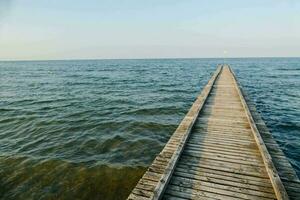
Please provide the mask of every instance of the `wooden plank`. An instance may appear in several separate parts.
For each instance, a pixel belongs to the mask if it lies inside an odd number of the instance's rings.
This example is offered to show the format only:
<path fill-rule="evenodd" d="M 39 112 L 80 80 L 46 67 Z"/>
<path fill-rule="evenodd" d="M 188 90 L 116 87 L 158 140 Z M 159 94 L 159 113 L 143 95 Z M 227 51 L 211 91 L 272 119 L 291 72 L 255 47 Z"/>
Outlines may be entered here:
<path fill-rule="evenodd" d="M 245 100 L 249 107 L 249 109 L 253 117 L 253 119 L 257 125 L 257 127 L 264 141 L 272 159 L 275 166 L 278 171 L 280 177 L 290 199 L 300 199 L 300 182 L 298 177 L 295 171 L 285 155 L 284 154 L 268 129 L 261 117 L 259 113 L 258 113 L 254 104 L 248 97 L 248 96 L 245 91 L 241 88 L 241 92 L 242 92 L 245 98 Z M 294 182 L 298 183 L 294 188 L 293 186 Z"/>
<path fill-rule="evenodd" d="M 166 193 L 166 194 L 175 195 L 177 195 L 187 199 L 194 199 L 196 200 L 201 199 L 205 200 L 206 199 L 213 199 L 232 200 L 240 200 L 240 198 L 232 197 L 233 196 L 221 195 L 213 192 L 205 191 L 199 191 L 181 187 L 171 185 L 167 188 Z"/>
<path fill-rule="evenodd" d="M 298 181 L 292 171 L 288 170 L 291 166 L 272 138 L 258 114 L 254 113 L 253 118 L 249 109 L 255 109 L 254 104 L 247 104 L 232 71 L 227 65 L 218 69 L 203 90 L 161 152 L 155 159 L 128 198 L 136 199 L 140 196 L 144 199 L 266 199 L 288 199 L 287 190 L 292 199 L 298 197 L 299 186 Z M 261 136 L 260 130 L 267 141 L 267 148 Z M 272 152 L 275 162 L 273 163 L 268 150 Z M 288 177 L 281 182 L 280 176 Z M 275 163 L 280 172 L 276 172 Z M 291 180 L 296 180 L 293 185 Z"/>
<path fill-rule="evenodd" d="M 220 143 L 206 141 L 204 144 L 201 144 L 201 147 L 209 147 L 222 148 L 222 146 L 224 150 L 240 151 L 240 153 L 244 153 L 244 152 L 246 153 L 245 149 L 241 147 L 228 145 Z M 249 153 L 257 154 L 259 153 L 257 149 L 252 149 L 246 152 Z M 196 140 L 195 142 L 191 140 L 190 142 L 189 140 L 189 145 L 195 145 L 195 146 L 199 144 Z"/>
<path fill-rule="evenodd" d="M 217 153 L 222 153 L 234 156 L 240 156 L 252 158 L 256 158 L 258 159 L 260 158 L 258 152 L 252 152 L 240 150 L 225 149 L 221 147 L 215 146 L 211 146 L 205 145 L 198 146 L 190 143 L 186 145 L 186 149 L 198 150 L 199 151 L 205 151 Z"/>
<path fill-rule="evenodd" d="M 172 189 L 167 189 L 166 193 L 165 191 L 164 199 L 166 195 L 167 196 L 176 196 L 176 197 L 181 199 L 196 200 L 217 200 L 216 195 L 209 193 L 205 193 L 205 192 L 194 194 L 196 193 L 186 193 L 183 191 L 179 191 Z"/>
<path fill-rule="evenodd" d="M 191 180 L 207 182 L 211 182 L 217 184 L 226 185 L 234 187 L 247 189 L 255 191 L 262 191 L 268 193 L 273 194 L 272 196 L 274 196 L 273 190 L 272 187 L 264 187 L 266 186 L 261 187 L 261 185 L 256 185 L 247 183 L 241 179 L 230 179 L 228 180 L 220 179 L 220 176 L 212 176 L 215 174 L 202 173 L 197 175 L 184 172 L 181 172 L 177 170 L 174 172 L 174 176 L 180 177 L 187 178 L 191 181 Z M 265 184 L 268 186 L 269 186 L 269 184 Z"/>
<path fill-rule="evenodd" d="M 137 195 L 136 194 L 132 192 L 128 198 L 128 200 L 148 200 L 148 198 L 143 196 Z"/>
<path fill-rule="evenodd" d="M 186 200 L 186 198 L 179 197 L 172 195 L 164 195 L 164 199 L 167 200 Z"/>
<path fill-rule="evenodd" d="M 261 167 L 259 166 L 264 166 L 264 163 L 262 162 L 256 162 L 259 160 L 255 158 L 254 159 L 242 157 L 239 157 L 227 155 L 215 153 L 201 151 L 197 151 L 189 149 L 185 149 L 184 154 L 185 155 L 192 156 L 200 159 L 200 161 L 206 158 L 207 159 L 209 159 L 221 161 L 232 163 L 247 165 L 252 166 Z"/>
<path fill-rule="evenodd" d="M 252 154 L 247 151 L 234 151 L 222 148 L 223 147 L 219 147 L 201 146 L 199 147 L 195 145 L 189 144 L 187 144 L 186 147 L 187 150 L 192 150 L 200 153 L 203 152 L 208 152 L 212 153 L 228 155 L 230 156 L 234 156 L 237 158 L 241 157 L 243 158 L 256 159 L 256 160 L 260 158 L 259 155 L 260 154 Z"/>
<path fill-rule="evenodd" d="M 239 193 L 221 189 L 213 188 L 214 187 L 200 186 L 202 187 L 195 186 L 195 188 L 192 188 L 184 187 L 184 185 L 178 186 L 179 185 L 170 184 L 169 189 L 175 191 L 179 191 L 183 193 L 199 195 L 200 196 L 205 194 L 206 195 L 210 195 L 209 197 L 217 198 L 222 199 L 256 199 L 254 200 L 262 199 L 266 200 L 275 199 L 273 198 L 269 198 L 252 196 Z"/>
<path fill-rule="evenodd" d="M 197 118 L 199 113 L 203 106 L 210 92 L 212 87 L 222 68 L 220 65 L 216 71 L 194 103 L 187 114 L 178 127 L 173 135 L 181 135 L 181 138 L 176 138 L 172 139 L 172 136 L 168 144 L 172 143 L 178 147 L 174 151 L 172 156 L 169 161 L 164 164 L 160 165 L 155 164 L 155 160 L 147 170 L 153 172 L 161 173 L 160 179 L 157 182 L 157 184 L 153 191 L 149 192 L 151 193 L 146 192 L 148 199 L 160 199 L 170 179 L 175 168 L 175 166 L 180 156 L 186 142 L 193 126 Z M 144 194 L 137 187 L 132 191 L 136 195 L 138 190 L 139 194 Z M 140 181 L 141 182 L 144 176 L 143 176 Z M 130 194 L 129 196 L 128 198 L 130 198 Z"/>
<path fill-rule="evenodd" d="M 258 156 L 253 157 L 235 154 L 218 152 L 219 151 L 213 151 L 205 149 L 200 150 L 195 148 L 185 148 L 185 151 L 190 155 L 195 155 L 194 157 L 200 156 L 198 157 L 202 158 L 205 158 L 205 156 L 209 156 L 211 158 L 220 158 L 221 160 L 224 159 L 228 159 L 234 162 L 241 163 L 249 163 L 252 165 L 259 166 L 263 166 L 263 162 L 256 162 L 260 159 L 259 158 Z M 202 156 L 203 154 L 203 157 Z M 241 161 L 243 162 L 240 162 Z"/>
<path fill-rule="evenodd" d="M 194 128 L 194 131 L 197 132 L 201 132 L 202 134 L 207 133 L 212 133 L 217 132 L 215 133 L 233 134 L 237 135 L 238 134 L 242 134 L 244 136 L 251 136 L 251 138 L 253 137 L 251 133 L 252 133 L 250 129 L 234 129 L 222 128 L 224 129 L 217 127 L 207 127 L 207 128 L 203 126 L 201 127 L 200 125 L 196 124 Z"/>
<path fill-rule="evenodd" d="M 230 185 L 228 185 L 228 182 L 223 181 L 215 182 L 214 183 L 212 179 L 207 180 L 203 179 L 200 181 L 201 180 L 196 180 L 192 177 L 190 178 L 179 176 L 175 174 L 173 179 L 172 179 L 170 183 L 174 185 L 179 185 L 183 187 L 200 190 L 206 189 L 204 190 L 214 192 L 216 193 L 234 196 L 249 199 L 251 199 L 251 197 L 258 199 L 258 197 L 263 198 L 272 199 L 276 198 L 272 188 L 269 188 L 268 191 L 262 191 L 260 186 L 256 188 L 260 190 L 250 190 L 249 187 L 247 188 L 241 184 L 235 184 L 234 186 Z"/>
<path fill-rule="evenodd" d="M 179 164 L 175 171 L 176 173 L 180 173 L 187 174 L 193 176 L 194 176 L 196 180 L 198 175 L 204 176 L 208 178 L 215 178 L 219 180 L 224 180 L 251 185 L 258 186 L 263 186 L 263 188 L 272 188 L 272 186 L 270 183 L 269 179 L 265 178 L 258 177 L 252 176 L 247 176 L 229 172 L 217 170 L 206 168 L 200 166 L 196 168 L 191 168 L 184 165 Z"/>
<path fill-rule="evenodd" d="M 254 136 L 254 138 L 261 153 L 262 158 L 265 164 L 265 166 L 272 184 L 278 200 L 279 199 L 280 200 L 289 199 L 289 198 L 283 184 L 282 183 L 276 168 L 275 167 L 273 163 L 272 158 L 269 153 L 259 132 L 253 119 L 250 111 L 241 92 L 237 82 L 234 74 L 230 68 L 229 69 L 233 75 L 233 79 L 235 83 L 235 86 L 238 92 L 241 101 L 245 111 L 252 131 Z"/>
<path fill-rule="evenodd" d="M 250 134 L 247 133 L 246 135 L 239 136 L 239 133 L 231 132 L 224 132 L 213 131 L 209 132 L 202 132 L 198 134 L 193 135 L 190 137 L 197 138 L 205 137 L 212 138 L 226 138 L 227 140 L 240 141 L 248 141 L 253 139 Z"/>
<path fill-rule="evenodd" d="M 260 189 L 269 188 L 271 194 L 268 198 L 274 198 L 274 192 L 270 180 L 266 179 L 268 176 L 255 142 L 245 112 L 241 109 L 235 112 L 235 117 L 223 115 L 236 108 L 236 100 L 228 99 L 223 99 L 223 103 L 219 103 L 220 98 L 216 100 L 209 97 L 208 102 L 205 104 L 204 111 L 208 105 L 210 110 L 206 110 L 206 115 L 201 112 L 195 128 L 181 157 L 178 168 L 196 172 L 201 169 L 213 169 L 214 173 L 217 171 L 224 173 L 238 175 L 241 180 L 249 180 L 244 178 L 245 177 L 257 178 L 260 180 L 269 180 L 266 182 L 258 183 L 269 185 Z M 251 157 L 244 155 L 234 154 L 234 151 L 239 153 L 246 152 L 256 156 Z M 222 80 L 222 72 L 217 81 L 217 86 Z M 217 92 L 226 92 L 235 93 L 228 90 L 218 90 Z M 239 183 L 232 181 L 231 184 L 237 186 Z M 210 149 L 203 149 L 207 144 Z M 214 134 L 210 135 L 210 131 L 214 131 Z M 259 186 L 254 186 L 253 188 L 259 189 Z M 219 87 L 214 87 L 213 92 Z M 240 97 L 234 94 L 235 98 L 239 98 Z M 241 102 L 239 108 L 243 108 Z M 214 115 L 210 115 L 210 112 L 214 112 Z M 216 148 L 220 151 L 213 150 L 211 149 Z M 231 152 L 226 153 L 226 149 Z M 215 110 L 216 107 L 221 110 Z M 216 189 L 211 187 L 210 187 L 210 189 Z M 191 188 L 194 189 L 195 185 Z"/>
<path fill-rule="evenodd" d="M 241 126 L 230 125 L 230 126 L 228 125 L 224 126 L 224 124 L 220 124 L 214 123 L 208 124 L 202 123 L 198 125 L 195 127 L 199 128 L 197 127 L 209 130 L 217 129 L 221 129 L 223 128 L 224 130 L 231 131 L 247 131 L 247 129 L 250 130 L 251 128 L 247 126 L 248 127 L 244 126 L 239 125 Z"/>
<path fill-rule="evenodd" d="M 211 168 L 212 169 L 224 171 L 228 171 L 233 173 L 246 174 L 253 176 L 261 177 L 265 177 L 265 178 L 269 177 L 265 174 L 265 169 L 260 168 L 262 167 L 252 166 L 242 164 L 230 162 L 222 162 L 222 161 L 209 158 L 201 158 L 201 160 L 195 158 L 191 156 L 185 155 L 182 156 L 182 161 L 184 162 L 186 166 L 193 167 L 198 167 L 198 166 Z"/>
<path fill-rule="evenodd" d="M 247 144 L 235 144 L 231 143 L 229 144 L 225 142 L 221 141 L 206 140 L 204 144 L 204 145 L 207 144 L 212 144 L 214 145 L 223 146 L 229 149 L 235 149 L 233 148 L 239 149 L 237 148 L 244 149 L 245 151 L 244 147 L 248 148 L 252 148 L 255 150 L 252 151 L 256 151 L 254 148 L 255 148 L 255 144 L 251 143 Z M 190 143 L 198 144 L 198 141 L 192 140 L 191 139 Z"/>
<path fill-rule="evenodd" d="M 229 135 L 221 135 L 223 134 L 215 135 L 211 134 L 207 133 L 209 134 L 193 135 L 190 137 L 196 140 L 203 141 L 210 140 L 217 141 L 221 141 L 232 144 L 253 144 L 253 142 L 250 142 L 252 138 L 246 138 L 248 139 L 238 137 L 238 135 L 234 135 L 236 136 L 231 138 L 227 136 Z"/>

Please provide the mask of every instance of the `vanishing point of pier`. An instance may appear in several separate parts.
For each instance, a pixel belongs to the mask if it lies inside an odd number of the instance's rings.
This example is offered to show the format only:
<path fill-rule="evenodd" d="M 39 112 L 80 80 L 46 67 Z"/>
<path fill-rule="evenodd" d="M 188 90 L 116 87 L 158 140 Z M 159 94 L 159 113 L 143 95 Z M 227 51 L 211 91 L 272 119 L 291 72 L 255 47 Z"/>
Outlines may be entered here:
<path fill-rule="evenodd" d="M 275 141 L 252 103 L 239 85 L 229 65 L 220 65 L 192 106 L 161 152 L 157 156 L 131 193 L 128 198 L 132 200 L 140 199 L 222 199 L 300 199 L 300 182 L 293 168 Z"/>

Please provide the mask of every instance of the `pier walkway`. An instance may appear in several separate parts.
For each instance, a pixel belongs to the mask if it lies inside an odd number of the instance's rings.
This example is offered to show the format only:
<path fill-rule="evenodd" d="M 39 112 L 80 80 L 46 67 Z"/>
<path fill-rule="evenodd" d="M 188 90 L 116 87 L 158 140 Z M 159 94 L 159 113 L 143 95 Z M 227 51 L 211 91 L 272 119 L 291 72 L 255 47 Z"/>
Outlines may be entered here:
<path fill-rule="evenodd" d="M 249 99 L 245 97 L 234 76 L 229 66 L 225 65 L 219 67 L 192 106 L 162 151 L 155 159 L 127 199 L 236 199 L 300 199 L 300 182 L 295 172 L 271 135 Z"/>

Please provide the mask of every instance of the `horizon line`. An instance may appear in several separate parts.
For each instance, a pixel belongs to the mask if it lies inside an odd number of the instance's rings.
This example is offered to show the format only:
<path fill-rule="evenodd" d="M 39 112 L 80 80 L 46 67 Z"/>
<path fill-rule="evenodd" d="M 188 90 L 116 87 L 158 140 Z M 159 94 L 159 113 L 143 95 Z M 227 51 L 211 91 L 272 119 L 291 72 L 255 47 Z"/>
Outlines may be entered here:
<path fill-rule="evenodd" d="M 237 56 L 239 57 L 161 57 L 137 58 L 73 58 L 55 59 L 57 58 L 51 59 L 4 59 L 0 59 L 0 62 L 23 62 L 46 61 L 76 61 L 95 60 L 147 60 L 172 59 L 225 59 L 238 59 L 257 58 L 300 58 L 300 56 L 248 56 L 242 57 Z"/>

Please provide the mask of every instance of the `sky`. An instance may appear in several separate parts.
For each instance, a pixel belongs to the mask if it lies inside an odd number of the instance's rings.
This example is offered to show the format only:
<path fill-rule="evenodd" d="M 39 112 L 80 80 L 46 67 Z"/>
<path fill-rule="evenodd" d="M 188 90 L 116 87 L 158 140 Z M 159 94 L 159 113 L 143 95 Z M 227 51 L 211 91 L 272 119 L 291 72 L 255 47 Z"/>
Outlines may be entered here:
<path fill-rule="evenodd" d="M 61 59 L 95 59 L 118 58 L 197 58 L 224 57 L 224 51 L 227 51 L 226 57 L 300 57 L 300 0 L 182 0 L 151 0 L 147 1 L 135 0 L 44 0 L 0 0 L 0 60 L 38 60 Z"/>

